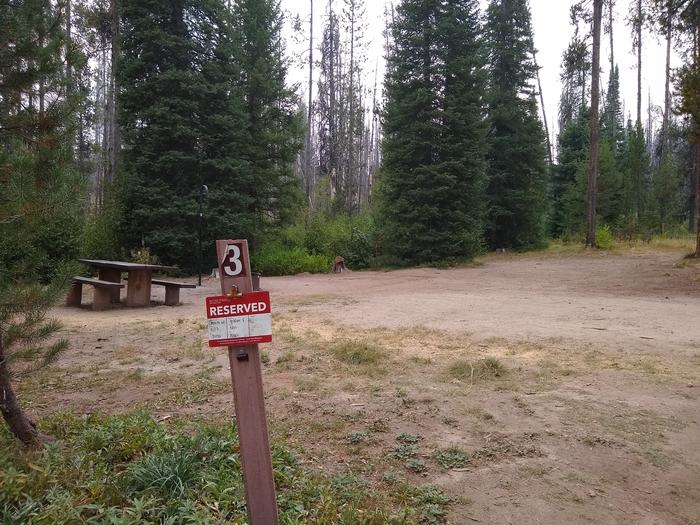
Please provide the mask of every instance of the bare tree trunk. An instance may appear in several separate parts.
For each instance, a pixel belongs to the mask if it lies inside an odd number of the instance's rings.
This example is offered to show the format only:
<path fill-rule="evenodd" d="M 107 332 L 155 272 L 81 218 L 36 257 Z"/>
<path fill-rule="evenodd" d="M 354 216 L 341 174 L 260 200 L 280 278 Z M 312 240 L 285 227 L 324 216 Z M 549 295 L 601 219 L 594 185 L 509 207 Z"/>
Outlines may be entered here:
<path fill-rule="evenodd" d="M 117 73 L 119 65 L 120 45 L 119 12 L 119 0 L 110 0 L 110 9 L 111 35 L 112 36 L 111 49 L 110 84 L 110 95 L 112 103 L 110 122 L 111 126 L 110 141 L 110 156 L 109 158 L 111 179 L 117 176 L 118 165 L 121 146 L 121 140 L 119 120 L 119 108 L 117 98 L 118 89 L 117 78 Z"/>
<path fill-rule="evenodd" d="M 331 6 L 329 10 L 330 15 L 329 22 L 331 26 L 331 37 L 329 41 L 329 69 L 330 73 L 329 82 L 329 116 L 328 120 L 329 124 L 330 149 L 329 156 L 330 178 L 330 189 L 331 195 L 336 194 L 339 188 L 339 175 L 337 149 L 338 130 L 337 101 L 337 74 L 336 70 L 337 66 L 337 53 L 335 37 L 335 24 L 337 23 L 332 8 L 332 4 L 328 4 Z"/>
<path fill-rule="evenodd" d="M 355 0 L 351 0 L 350 7 L 350 73 L 348 94 L 349 98 L 349 122 L 347 152 L 348 159 L 347 168 L 347 172 L 348 180 L 346 198 L 346 210 L 352 211 L 354 207 L 354 189 L 358 183 L 356 175 L 354 174 L 355 136 L 354 138 L 355 110 L 354 103 L 355 99 L 354 86 L 354 74 L 355 62 L 354 58 L 355 38 Z"/>
<path fill-rule="evenodd" d="M 532 52 L 533 58 L 537 79 L 540 100 L 546 136 L 546 142 L 548 153 L 549 167 L 553 167 L 553 158 L 551 140 L 549 130 L 549 126 L 547 118 L 540 76 L 540 69 L 537 62 L 536 53 L 535 49 L 533 47 Z"/>
<path fill-rule="evenodd" d="M 45 440 L 43 436 L 39 433 L 35 425 L 28 417 L 22 409 L 19 404 L 11 384 L 11 376 L 7 365 L 4 344 L 4 330 L 2 325 L 0 325 L 0 411 L 5 421 L 13 435 L 17 438 L 26 446 L 33 448 L 40 448 Z"/>
<path fill-rule="evenodd" d="M 636 28 L 637 40 L 637 124 L 640 130 L 642 125 L 642 52 L 643 46 L 642 35 L 643 19 L 642 0 L 638 0 L 637 5 L 637 18 L 636 22 L 637 24 Z"/>
<path fill-rule="evenodd" d="M 66 0 L 65 9 L 65 13 L 66 21 L 65 19 L 66 35 L 65 51 L 66 59 L 66 92 L 69 96 L 72 92 L 72 67 L 70 58 L 72 41 L 71 40 L 72 36 L 71 5 L 71 0 Z"/>
<path fill-rule="evenodd" d="M 696 244 L 695 257 L 700 259 L 700 123 L 696 123 L 695 149 L 694 172 L 694 176 L 696 187 L 695 205 L 696 211 Z"/>
<path fill-rule="evenodd" d="M 666 155 L 669 138 L 670 112 L 671 101 L 670 88 L 670 82 L 671 68 L 670 64 L 671 58 L 672 36 L 672 0 L 667 0 L 667 10 L 666 15 L 668 18 L 666 22 L 666 52 L 665 75 L 665 91 L 662 136 L 661 157 Z"/>
<path fill-rule="evenodd" d="M 613 26 L 614 22 L 614 14 L 613 12 L 615 0 L 608 0 L 608 15 L 609 33 L 610 55 L 610 77 L 612 80 L 615 70 L 614 41 L 614 30 Z M 616 137 L 616 120 L 613 114 L 610 122 L 612 137 Z M 623 119 L 624 117 L 624 111 L 623 113 Z"/>
<path fill-rule="evenodd" d="M 591 98 L 590 154 L 588 172 L 588 190 L 587 201 L 588 205 L 586 247 L 596 247 L 596 208 L 598 165 L 598 137 L 599 113 L 600 67 L 600 50 L 603 0 L 593 0 L 593 48 L 592 71 Z"/>
<path fill-rule="evenodd" d="M 312 161 L 311 140 L 313 125 L 312 126 L 313 109 L 312 111 L 313 103 L 312 91 L 313 85 L 313 0 L 310 0 L 310 17 L 309 26 L 310 30 L 309 41 L 309 66 L 308 89 L 307 127 L 307 132 L 305 154 L 306 155 L 304 168 L 305 176 L 305 181 L 307 197 L 307 202 L 311 205 L 312 171 Z"/>
<path fill-rule="evenodd" d="M 65 83 L 66 97 L 69 98 L 73 95 L 73 77 L 71 53 L 72 39 L 72 23 L 71 0 L 66 0 L 65 9 L 65 29 L 66 33 L 65 52 Z M 75 159 L 75 133 L 73 128 L 71 127 L 68 139 L 68 147 L 71 152 L 71 157 Z"/>

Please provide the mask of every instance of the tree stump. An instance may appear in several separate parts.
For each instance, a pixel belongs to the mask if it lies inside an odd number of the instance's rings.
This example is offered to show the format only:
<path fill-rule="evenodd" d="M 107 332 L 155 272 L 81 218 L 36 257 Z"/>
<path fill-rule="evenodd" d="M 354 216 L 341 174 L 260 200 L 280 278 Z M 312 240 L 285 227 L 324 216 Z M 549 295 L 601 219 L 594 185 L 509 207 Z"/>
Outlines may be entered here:
<path fill-rule="evenodd" d="M 333 273 L 340 273 L 345 270 L 347 270 L 347 267 L 345 265 L 344 257 L 338 256 L 335 259 L 332 269 Z"/>

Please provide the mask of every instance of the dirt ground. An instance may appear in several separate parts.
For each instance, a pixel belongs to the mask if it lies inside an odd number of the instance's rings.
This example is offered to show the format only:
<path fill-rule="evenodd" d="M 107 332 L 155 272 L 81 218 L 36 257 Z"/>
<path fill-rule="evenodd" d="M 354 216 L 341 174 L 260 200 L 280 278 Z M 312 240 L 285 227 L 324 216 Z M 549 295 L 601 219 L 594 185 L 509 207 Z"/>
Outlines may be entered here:
<path fill-rule="evenodd" d="M 294 448 L 309 468 L 350 475 L 376 490 L 390 491 L 394 479 L 439 486 L 454 499 L 449 508 L 449 523 L 539 524 L 574 523 L 700 524 L 700 265 L 683 260 L 680 250 L 628 249 L 618 253 L 553 253 L 488 256 L 472 267 L 263 278 L 263 287 L 272 293 L 275 339 L 263 351 L 267 406 L 273 435 Z M 64 321 L 72 346 L 57 366 L 19 384 L 26 408 L 38 415 L 63 407 L 83 413 L 94 411 L 119 412 L 145 407 L 162 419 L 223 420 L 233 413 L 226 351 L 206 349 L 204 296 L 218 294 L 218 281 L 208 278 L 202 288 L 182 291 L 182 306 L 93 312 L 86 308 L 56 308 L 55 315 Z M 154 302 L 163 301 L 162 291 L 154 288 Z"/>

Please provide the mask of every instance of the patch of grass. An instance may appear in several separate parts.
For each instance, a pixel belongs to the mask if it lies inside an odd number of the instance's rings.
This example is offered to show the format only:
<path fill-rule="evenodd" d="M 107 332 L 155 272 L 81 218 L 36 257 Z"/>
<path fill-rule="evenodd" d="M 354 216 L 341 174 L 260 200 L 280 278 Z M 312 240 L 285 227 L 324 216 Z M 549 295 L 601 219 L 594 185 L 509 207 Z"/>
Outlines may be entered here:
<path fill-rule="evenodd" d="M 144 377 L 145 375 L 145 371 L 144 369 L 139 367 L 133 370 L 127 374 L 126 379 L 126 380 L 130 381 L 135 382 L 141 381 Z"/>
<path fill-rule="evenodd" d="M 419 442 L 421 438 L 417 435 L 409 433 L 402 432 L 395 438 L 400 442 L 406 444 L 414 444 Z"/>
<path fill-rule="evenodd" d="M 338 343 L 331 347 L 331 353 L 339 360 L 347 364 L 354 365 L 374 365 L 379 363 L 386 358 L 386 352 L 381 347 L 362 341 L 346 340 Z"/>
<path fill-rule="evenodd" d="M 146 523 L 243 523 L 247 521 L 236 425 L 205 426 L 169 428 L 144 412 L 108 417 L 93 415 L 83 418 L 68 414 L 57 414 L 41 423 L 41 429 L 52 433 L 62 441 L 38 451 L 23 450 L 4 427 L 0 427 L 0 505 L 3 523 L 116 523 L 127 525 Z M 438 489 L 411 486 L 397 477 L 390 492 L 370 488 L 366 480 L 350 473 L 341 473 L 331 478 L 303 469 L 290 451 L 273 443 L 272 460 L 275 474 L 281 523 L 357 524 L 370 525 L 417 525 L 421 523 L 443 523 L 449 501 Z"/>
<path fill-rule="evenodd" d="M 408 469 L 416 473 L 422 473 L 427 471 L 427 466 L 423 460 L 416 458 L 411 458 L 406 461 L 405 465 Z"/>
<path fill-rule="evenodd" d="M 346 437 L 347 442 L 351 444 L 356 445 L 365 442 L 367 439 L 367 433 L 359 431 L 351 431 Z"/>
<path fill-rule="evenodd" d="M 321 384 L 320 378 L 313 376 L 307 377 L 297 377 L 295 380 L 295 386 L 297 391 L 304 392 L 310 392 L 317 391 Z"/>
<path fill-rule="evenodd" d="M 484 381 L 503 378 L 508 375 L 509 371 L 507 367 L 498 359 L 489 357 L 477 360 L 478 361 L 456 360 L 450 364 L 447 371 L 448 377 L 472 384 L 478 381 Z"/>
<path fill-rule="evenodd" d="M 165 398 L 161 398 L 155 401 L 156 408 L 162 408 L 169 405 L 173 405 L 181 407 L 203 403 L 209 400 L 211 396 L 230 391 L 230 384 L 224 381 L 218 380 L 212 377 L 212 372 L 207 370 L 189 378 L 181 378 L 178 382 L 178 389 Z"/>
<path fill-rule="evenodd" d="M 469 462 L 469 454 L 458 447 L 448 447 L 450 448 L 436 450 L 432 455 L 433 459 L 445 469 L 460 468 L 465 467 Z"/>
<path fill-rule="evenodd" d="M 417 453 L 418 446 L 414 445 L 399 445 L 393 449 L 391 454 L 394 458 L 401 459 L 406 459 L 414 457 Z"/>

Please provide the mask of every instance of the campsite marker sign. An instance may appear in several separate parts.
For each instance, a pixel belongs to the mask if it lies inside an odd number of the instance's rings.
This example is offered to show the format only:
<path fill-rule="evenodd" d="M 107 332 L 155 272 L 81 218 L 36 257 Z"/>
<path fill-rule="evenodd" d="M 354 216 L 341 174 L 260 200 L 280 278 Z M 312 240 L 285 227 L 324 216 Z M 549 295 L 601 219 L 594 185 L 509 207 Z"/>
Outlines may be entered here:
<path fill-rule="evenodd" d="M 231 373 L 235 411 L 238 427 L 240 450 L 249 525 L 278 525 L 274 480 L 265 410 L 260 358 L 258 343 L 271 342 L 271 313 L 269 292 L 253 292 L 247 240 L 218 240 L 216 244 L 222 295 L 205 299 L 209 326 L 209 347 L 227 346 Z"/>
<path fill-rule="evenodd" d="M 236 346 L 242 346 L 260 343 L 267 343 L 272 341 L 271 312 L 269 292 L 261 291 L 232 297 L 224 296 L 206 297 L 209 339 L 209 347 Z"/>

